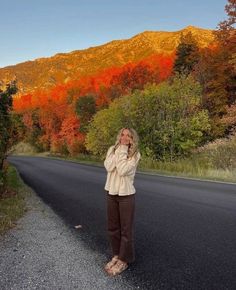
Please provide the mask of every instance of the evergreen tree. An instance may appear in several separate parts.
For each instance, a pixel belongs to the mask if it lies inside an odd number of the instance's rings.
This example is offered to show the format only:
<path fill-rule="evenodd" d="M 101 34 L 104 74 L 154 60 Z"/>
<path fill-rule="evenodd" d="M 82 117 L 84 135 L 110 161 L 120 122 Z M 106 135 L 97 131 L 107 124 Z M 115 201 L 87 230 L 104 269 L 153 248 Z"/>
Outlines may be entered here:
<path fill-rule="evenodd" d="M 182 73 L 187 74 L 189 74 L 193 69 L 199 58 L 199 51 L 198 46 L 196 42 L 193 37 L 191 32 L 189 32 L 185 35 L 182 34 L 180 39 L 180 43 L 177 48 L 176 55 L 176 59 L 174 65 L 174 72 L 182 74 Z"/>

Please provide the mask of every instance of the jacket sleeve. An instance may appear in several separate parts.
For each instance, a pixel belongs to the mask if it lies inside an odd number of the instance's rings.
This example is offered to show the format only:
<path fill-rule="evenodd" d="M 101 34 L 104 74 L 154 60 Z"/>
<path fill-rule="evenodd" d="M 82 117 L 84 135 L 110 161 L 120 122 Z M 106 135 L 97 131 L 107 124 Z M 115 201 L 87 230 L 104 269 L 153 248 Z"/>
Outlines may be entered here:
<path fill-rule="evenodd" d="M 110 172 L 114 170 L 116 166 L 115 158 L 116 158 L 114 153 L 113 152 L 113 147 L 115 146 L 111 146 L 108 150 L 104 163 L 105 169 L 106 167 L 107 172 Z"/>
<path fill-rule="evenodd" d="M 120 149 L 117 151 L 116 156 L 116 166 L 119 176 L 125 176 L 134 174 L 140 158 L 140 153 L 133 157 L 129 160 L 127 159 L 128 151 L 128 146 L 124 145 L 120 145 Z"/>

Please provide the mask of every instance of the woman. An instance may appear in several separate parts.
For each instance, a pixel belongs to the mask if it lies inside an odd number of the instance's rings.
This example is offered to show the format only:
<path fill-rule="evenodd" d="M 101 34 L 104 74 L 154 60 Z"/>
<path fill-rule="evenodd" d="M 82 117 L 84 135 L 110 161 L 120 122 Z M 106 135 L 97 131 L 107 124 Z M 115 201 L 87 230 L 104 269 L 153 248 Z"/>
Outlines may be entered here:
<path fill-rule="evenodd" d="M 138 150 L 138 136 L 135 130 L 131 128 L 122 128 L 117 136 L 117 140 L 114 146 L 111 146 L 108 150 L 104 164 L 107 171 L 107 178 L 105 186 L 105 190 L 107 191 L 107 208 L 108 228 L 108 232 L 110 239 L 113 256 L 113 258 L 106 264 L 105 269 L 109 275 L 117 275 L 127 269 L 129 263 L 134 261 L 133 229 L 133 225 L 135 204 L 135 189 L 133 185 L 134 178 L 137 166 L 141 156 Z"/>

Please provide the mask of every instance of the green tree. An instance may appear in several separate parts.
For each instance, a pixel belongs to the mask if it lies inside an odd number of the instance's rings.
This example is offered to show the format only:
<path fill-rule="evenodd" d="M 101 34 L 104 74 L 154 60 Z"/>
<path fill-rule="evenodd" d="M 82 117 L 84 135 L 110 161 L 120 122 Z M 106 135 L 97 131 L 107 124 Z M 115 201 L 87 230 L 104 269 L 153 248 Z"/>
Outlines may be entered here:
<path fill-rule="evenodd" d="M 140 136 L 143 141 L 142 147 L 145 154 L 150 154 L 156 158 L 173 160 L 174 158 L 188 153 L 202 142 L 204 134 L 210 129 L 208 115 L 206 111 L 200 109 L 201 91 L 200 85 L 194 81 L 192 77 L 178 76 L 173 79 L 172 82 L 165 82 L 157 86 L 153 85 L 148 87 L 140 94 L 136 93 L 136 99 L 131 110 L 132 114 L 133 124 L 138 130 Z"/>
<path fill-rule="evenodd" d="M 108 109 L 104 109 L 97 112 L 94 116 L 88 127 L 88 132 L 86 136 L 85 145 L 86 143 L 86 149 L 96 155 L 103 156 L 106 152 L 109 146 L 114 145 L 116 135 L 119 129 L 121 129 L 124 124 L 124 113 L 120 104 L 117 100 L 112 103 Z"/>
<path fill-rule="evenodd" d="M 10 147 L 18 143 L 19 142 L 24 140 L 26 133 L 27 130 L 24 124 L 22 119 L 23 117 L 22 115 L 17 113 L 14 111 L 12 111 L 11 114 L 11 121 L 12 123 L 10 136 L 11 136 L 9 141 Z"/>
<path fill-rule="evenodd" d="M 185 35 L 182 34 L 180 39 L 180 43 L 177 48 L 176 53 L 176 57 L 174 65 L 174 72 L 176 73 L 180 73 L 189 74 L 193 69 L 199 58 L 199 49 L 197 44 L 193 37 L 191 32 L 189 32 Z"/>
<path fill-rule="evenodd" d="M 171 83 L 167 82 L 157 85 L 150 85 L 146 87 L 144 91 L 136 91 L 132 94 L 118 99 L 111 104 L 108 109 L 99 111 L 94 117 L 90 125 L 86 140 L 86 145 L 87 149 L 95 154 L 104 154 L 108 146 L 115 142 L 114 138 L 119 129 L 125 126 L 134 127 L 137 131 L 140 137 L 140 147 L 143 154 L 154 158 L 163 159 L 167 158 L 171 160 L 183 154 L 188 154 L 191 150 L 202 142 L 204 134 L 210 129 L 208 115 L 206 111 L 200 109 L 201 91 L 201 86 L 190 77 L 180 76 L 173 79 Z"/>
<path fill-rule="evenodd" d="M 32 122 L 31 128 L 28 128 L 27 133 L 26 131 L 25 141 L 32 145 L 34 147 L 35 147 L 38 152 L 44 151 L 45 150 L 49 150 L 49 143 L 48 145 L 46 141 L 44 145 L 40 142 L 40 138 L 45 132 L 41 123 L 40 122 L 40 109 L 38 108 L 36 108 L 31 111 L 28 112 L 29 115 Z M 53 123 L 53 118 L 54 116 L 52 114 L 52 121 Z"/>
<path fill-rule="evenodd" d="M 9 148 L 9 141 L 11 137 L 12 127 L 11 115 L 12 105 L 12 95 L 14 95 L 17 91 L 16 84 L 15 80 L 7 85 L 5 90 L 0 90 L 0 134 L 1 138 L 0 139 L 0 195 L 3 194 L 6 188 L 6 178 L 5 161 L 7 156 L 7 152 Z"/>
<path fill-rule="evenodd" d="M 80 130 L 83 134 L 84 133 L 87 131 L 87 127 L 90 120 L 95 113 L 96 111 L 96 104 L 95 99 L 93 95 L 85 95 L 87 96 L 79 97 L 79 98 L 76 103 L 76 112 L 80 119 Z"/>

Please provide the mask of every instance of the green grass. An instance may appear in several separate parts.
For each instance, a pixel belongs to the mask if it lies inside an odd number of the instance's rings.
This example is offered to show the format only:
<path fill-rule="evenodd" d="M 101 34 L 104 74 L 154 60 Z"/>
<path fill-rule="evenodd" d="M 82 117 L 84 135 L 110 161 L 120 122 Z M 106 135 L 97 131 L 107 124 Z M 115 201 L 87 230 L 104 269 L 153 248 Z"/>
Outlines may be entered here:
<path fill-rule="evenodd" d="M 8 169 L 7 174 L 8 194 L 0 199 L 0 234 L 4 233 L 9 229 L 15 226 L 18 219 L 23 216 L 26 210 L 26 204 L 25 199 L 28 193 L 25 186 L 23 182 L 20 178 L 17 171 L 13 166 L 9 166 Z"/>

